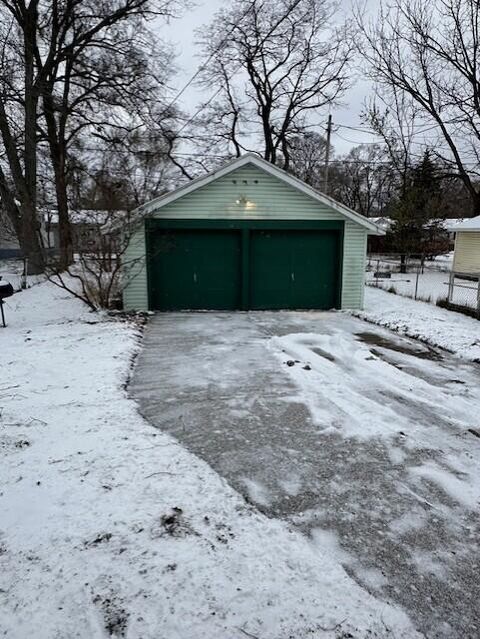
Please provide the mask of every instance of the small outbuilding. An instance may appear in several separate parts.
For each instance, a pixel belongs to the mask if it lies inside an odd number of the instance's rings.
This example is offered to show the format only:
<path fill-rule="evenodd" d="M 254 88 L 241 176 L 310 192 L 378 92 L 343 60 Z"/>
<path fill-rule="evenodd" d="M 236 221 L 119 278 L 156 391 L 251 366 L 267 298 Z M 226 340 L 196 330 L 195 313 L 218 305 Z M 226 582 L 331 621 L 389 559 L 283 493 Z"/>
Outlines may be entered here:
<path fill-rule="evenodd" d="M 480 216 L 463 220 L 461 223 L 450 226 L 450 231 L 455 233 L 455 242 L 453 266 L 453 272 L 460 275 L 469 275 L 480 276 Z"/>
<path fill-rule="evenodd" d="M 124 258 L 124 307 L 128 310 L 263 310 L 286 309 L 357 309 L 363 307 L 367 238 L 369 234 L 382 235 L 383 231 L 368 219 L 321 193 L 277 167 L 253 154 L 246 154 L 220 168 L 142 206 L 138 211 L 139 223 L 130 240 Z"/>

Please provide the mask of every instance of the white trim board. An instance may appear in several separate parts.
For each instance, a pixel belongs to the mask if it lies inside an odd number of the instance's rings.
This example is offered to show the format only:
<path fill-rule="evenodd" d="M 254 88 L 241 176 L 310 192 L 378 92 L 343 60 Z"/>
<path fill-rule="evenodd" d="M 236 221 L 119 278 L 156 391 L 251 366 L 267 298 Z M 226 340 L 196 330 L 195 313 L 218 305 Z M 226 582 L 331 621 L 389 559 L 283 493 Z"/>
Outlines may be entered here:
<path fill-rule="evenodd" d="M 181 187 L 152 200 L 141 206 L 137 210 L 143 217 L 147 217 L 167 205 L 203 187 L 241 167 L 248 165 L 253 165 L 288 184 L 294 188 L 321 203 L 330 207 L 342 215 L 367 229 L 370 235 L 385 235 L 385 231 L 373 222 L 330 197 L 314 189 L 299 179 L 251 152 L 229 162 L 219 169 L 210 173 L 195 179 Z"/>

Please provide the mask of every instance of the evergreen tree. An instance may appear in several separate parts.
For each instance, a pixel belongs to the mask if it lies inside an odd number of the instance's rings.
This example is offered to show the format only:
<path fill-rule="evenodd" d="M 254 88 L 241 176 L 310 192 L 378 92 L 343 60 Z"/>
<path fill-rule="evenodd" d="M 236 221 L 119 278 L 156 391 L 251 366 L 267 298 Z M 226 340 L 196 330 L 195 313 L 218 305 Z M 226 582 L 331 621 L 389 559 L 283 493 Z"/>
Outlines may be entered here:
<path fill-rule="evenodd" d="M 442 224 L 443 216 L 441 178 L 438 167 L 432 160 L 430 152 L 426 151 L 421 161 L 407 172 L 404 182 L 401 187 L 399 195 L 392 204 L 392 214 L 393 223 L 386 240 L 390 250 L 398 252 L 402 255 L 402 272 L 406 271 L 406 258 L 408 254 L 431 256 L 444 252 L 446 236 Z"/>

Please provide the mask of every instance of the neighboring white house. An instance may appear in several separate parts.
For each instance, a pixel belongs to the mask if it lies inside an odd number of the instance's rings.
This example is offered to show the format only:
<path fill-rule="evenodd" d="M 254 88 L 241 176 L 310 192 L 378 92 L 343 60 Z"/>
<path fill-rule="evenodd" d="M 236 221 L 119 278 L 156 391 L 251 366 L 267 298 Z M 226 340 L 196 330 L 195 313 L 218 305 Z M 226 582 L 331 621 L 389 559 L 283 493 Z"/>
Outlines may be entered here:
<path fill-rule="evenodd" d="M 450 226 L 449 230 L 455 233 L 455 247 L 453 265 L 452 269 L 456 274 L 480 275 L 480 216 L 467 219 L 458 224 Z"/>
<path fill-rule="evenodd" d="M 449 302 L 462 307 L 475 310 L 480 319 L 480 216 L 473 218 L 465 219 L 461 223 L 450 226 L 449 230 L 455 234 L 455 244 L 454 255 L 450 279 L 448 297 Z"/>

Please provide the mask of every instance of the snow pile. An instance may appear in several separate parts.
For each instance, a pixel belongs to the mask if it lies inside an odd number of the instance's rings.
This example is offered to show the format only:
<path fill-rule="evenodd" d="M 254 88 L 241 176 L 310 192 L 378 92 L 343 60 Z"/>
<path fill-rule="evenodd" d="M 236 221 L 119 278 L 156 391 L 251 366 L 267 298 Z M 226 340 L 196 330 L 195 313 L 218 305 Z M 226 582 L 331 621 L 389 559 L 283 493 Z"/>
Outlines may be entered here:
<path fill-rule="evenodd" d="M 422 302 L 409 299 L 370 287 L 366 287 L 365 296 L 365 311 L 351 311 L 354 316 L 391 329 L 401 334 L 418 339 L 425 343 L 442 348 L 456 354 L 461 357 L 473 361 L 480 362 L 480 321 L 463 315 Z"/>
<path fill-rule="evenodd" d="M 48 282 L 15 295 L 6 309 L 9 328 L 0 331 L 1 364 L 0 387 L 0 626 L 3 636 L 15 639 L 65 637 L 73 638 L 194 639 L 286 638 L 355 636 L 411 638 L 417 636 L 404 613 L 362 590 L 344 571 L 341 558 L 330 545 L 324 546 L 288 529 L 284 523 L 262 517 L 205 464 L 142 419 L 123 388 L 140 339 L 136 326 L 89 313 L 82 305 Z"/>
<path fill-rule="evenodd" d="M 307 405 L 321 433 L 335 433 L 359 439 L 395 438 L 399 431 L 409 434 L 419 448 L 432 446 L 432 439 L 438 443 L 445 439 L 444 446 L 451 446 L 450 437 L 463 437 L 472 425 L 472 404 L 480 403 L 480 392 L 472 395 L 465 390 L 464 372 L 462 368 L 453 369 L 444 362 L 437 360 L 438 353 L 419 344 L 418 347 L 407 339 L 389 335 L 386 331 L 360 333 L 347 330 L 354 320 L 343 318 L 336 330 L 330 329 L 329 333 L 301 333 L 272 338 L 268 345 L 294 381 L 301 394 L 300 400 Z M 441 405 L 442 423 L 436 412 Z M 404 414 L 399 413 L 399 405 L 406 407 Z M 476 488 L 480 499 L 480 484 L 476 481 Z M 452 379 L 454 373 L 459 379 Z"/>

